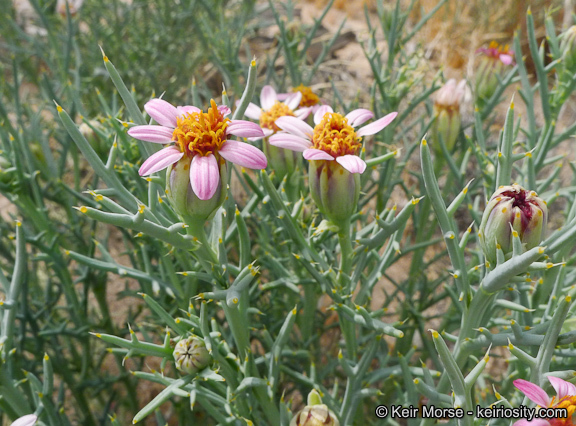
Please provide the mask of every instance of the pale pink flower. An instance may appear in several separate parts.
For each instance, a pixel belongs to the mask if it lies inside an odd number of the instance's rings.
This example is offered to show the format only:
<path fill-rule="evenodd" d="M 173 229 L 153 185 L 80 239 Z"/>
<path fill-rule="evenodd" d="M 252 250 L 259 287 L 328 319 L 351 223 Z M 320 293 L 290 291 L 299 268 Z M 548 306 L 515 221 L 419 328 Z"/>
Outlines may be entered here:
<path fill-rule="evenodd" d="M 552 376 L 546 376 L 557 393 L 555 397 L 550 398 L 546 392 L 542 388 L 537 385 L 522 379 L 518 379 L 513 382 L 516 388 L 523 392 L 526 397 L 542 408 L 565 408 L 568 413 L 568 418 L 556 418 L 552 419 L 536 418 L 530 421 L 523 419 L 515 422 L 513 426 L 572 426 L 572 416 L 576 409 L 576 386 L 562 379 Z"/>
<path fill-rule="evenodd" d="M 303 120 L 310 114 L 311 110 L 309 107 L 297 109 L 302 99 L 302 93 L 298 91 L 287 96 L 282 103 L 280 101 L 278 95 L 272 86 L 267 85 L 263 87 L 260 97 L 261 108 L 251 102 L 248 106 L 245 112 L 246 116 L 259 122 L 265 137 L 269 137 L 280 129 L 275 125 L 275 121 L 280 117 L 287 116 L 292 116 Z M 251 138 L 254 140 L 259 138 Z"/>
<path fill-rule="evenodd" d="M 455 79 L 449 79 L 443 87 L 438 90 L 435 95 L 435 104 L 440 107 L 449 108 L 456 110 L 458 110 L 461 104 L 464 100 L 467 94 L 466 80 L 461 80 L 458 84 Z"/>
<path fill-rule="evenodd" d="M 232 111 L 225 105 L 217 107 L 213 99 L 207 113 L 194 106 L 175 107 L 162 99 L 153 99 L 145 104 L 145 111 L 160 125 L 141 125 L 130 128 L 127 133 L 138 140 L 170 145 L 152 155 L 144 162 L 139 170 L 140 176 L 146 176 L 164 169 L 181 160 L 190 161 L 190 182 L 194 193 L 201 200 L 211 199 L 217 190 L 220 179 L 220 165 L 226 160 L 246 168 L 257 169 L 264 169 L 267 165 L 266 157 L 259 149 L 247 143 L 227 139 L 231 135 L 248 138 L 264 136 L 262 130 L 257 124 L 242 120 L 231 120 L 225 117 Z"/>
<path fill-rule="evenodd" d="M 295 117 L 281 117 L 275 122 L 278 127 L 284 131 L 270 137 L 270 145 L 301 152 L 306 160 L 335 160 L 350 173 L 363 173 L 366 167 L 366 163 L 358 155 L 362 145 L 362 137 L 378 133 L 388 125 L 397 116 L 397 112 L 393 112 L 358 130 L 354 129 L 374 117 L 374 113 L 366 109 L 357 109 L 344 116 L 334 112 L 330 106 L 322 105 L 314 115 L 315 128 L 313 128 L 302 120 Z"/>
<path fill-rule="evenodd" d="M 10 426 L 31 426 L 35 424 L 38 418 L 37 416 L 33 414 L 29 414 L 19 418 L 13 422 Z"/>

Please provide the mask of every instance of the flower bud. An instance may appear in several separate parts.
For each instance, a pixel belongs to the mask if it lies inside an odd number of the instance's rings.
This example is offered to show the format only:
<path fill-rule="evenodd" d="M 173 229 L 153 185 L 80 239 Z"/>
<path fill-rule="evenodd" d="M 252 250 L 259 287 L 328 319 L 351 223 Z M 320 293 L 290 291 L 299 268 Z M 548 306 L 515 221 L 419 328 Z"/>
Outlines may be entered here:
<path fill-rule="evenodd" d="M 448 151 L 452 150 L 457 139 L 461 124 L 460 105 L 466 94 L 466 80 L 461 80 L 458 84 L 455 79 L 450 79 L 436 94 L 434 108 L 434 114 L 436 118 L 432 128 L 432 135 L 435 142 L 434 146 L 437 150 L 438 155 L 442 154 L 441 146 L 439 142 L 443 141 Z"/>
<path fill-rule="evenodd" d="M 211 362 L 211 357 L 204 343 L 198 336 L 193 335 L 189 337 L 181 339 L 176 345 L 173 354 L 177 369 L 187 374 L 191 374 L 196 373 L 206 367 Z"/>
<path fill-rule="evenodd" d="M 501 249 L 506 257 L 510 257 L 512 250 L 512 240 L 516 232 L 525 250 L 533 249 L 542 241 L 547 221 L 547 210 L 546 203 L 537 196 L 536 192 L 526 190 L 517 184 L 513 185 L 500 187 L 492 196 L 484 212 L 479 231 L 479 240 L 487 260 L 491 263 L 496 263 L 498 249 Z"/>
<path fill-rule="evenodd" d="M 360 180 L 360 173 L 350 173 L 336 161 L 318 160 L 311 160 L 309 163 L 309 185 L 312 197 L 320 211 L 331 221 L 338 226 L 341 227 L 345 225 L 356 211 L 358 201 L 361 187 Z"/>
<path fill-rule="evenodd" d="M 293 417 L 290 423 L 290 426 L 341 426 L 333 411 L 328 409 L 326 405 L 322 403 L 321 397 L 316 390 L 312 390 L 308 396 L 307 405 Z"/>
<path fill-rule="evenodd" d="M 192 189 L 190 181 L 190 160 L 185 157 L 167 168 L 166 182 L 166 186 L 168 198 L 173 208 L 179 215 L 190 219 L 194 221 L 204 221 L 212 218 L 216 212 L 226 199 L 228 177 L 227 166 L 225 162 L 219 163 L 220 179 L 216 191 L 212 198 L 205 200 L 200 200 Z"/>
<path fill-rule="evenodd" d="M 514 51 L 508 49 L 508 46 L 502 46 L 493 41 L 488 48 L 481 48 L 476 51 L 481 54 L 480 61 L 475 74 L 475 83 L 476 99 L 481 102 L 489 99 L 494 93 L 499 84 L 499 81 L 503 76 L 506 71 L 507 67 L 514 65 Z"/>

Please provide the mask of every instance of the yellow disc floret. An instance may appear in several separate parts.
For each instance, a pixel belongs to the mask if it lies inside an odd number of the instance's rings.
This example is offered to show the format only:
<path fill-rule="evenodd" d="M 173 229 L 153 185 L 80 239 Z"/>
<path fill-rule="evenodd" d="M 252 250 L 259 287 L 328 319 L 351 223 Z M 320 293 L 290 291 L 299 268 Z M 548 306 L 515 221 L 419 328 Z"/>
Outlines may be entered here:
<path fill-rule="evenodd" d="M 263 110 L 260 117 L 260 127 L 265 128 L 272 130 L 276 132 L 281 129 L 274 123 L 279 118 L 285 116 L 295 116 L 295 115 L 291 108 L 285 104 L 278 101 L 276 101 L 274 105 L 267 111 Z"/>
<path fill-rule="evenodd" d="M 320 102 L 320 98 L 312 91 L 310 87 L 301 84 L 300 86 L 293 88 L 293 92 L 299 92 L 302 94 L 302 98 L 299 107 L 308 107 L 316 105 Z"/>
<path fill-rule="evenodd" d="M 353 127 L 348 124 L 348 119 L 337 113 L 326 113 L 320 123 L 314 127 L 313 142 L 313 148 L 321 150 L 335 157 L 346 155 L 356 155 L 362 146 L 360 137 L 358 137 Z"/>
<path fill-rule="evenodd" d="M 189 156 L 200 155 L 205 156 L 216 153 L 226 140 L 226 129 L 230 121 L 227 117 L 226 119 L 219 110 L 214 100 L 210 101 L 211 106 L 206 114 L 201 111 L 197 112 L 187 113 L 177 117 L 177 126 L 173 133 L 173 137 L 182 152 L 186 153 Z"/>

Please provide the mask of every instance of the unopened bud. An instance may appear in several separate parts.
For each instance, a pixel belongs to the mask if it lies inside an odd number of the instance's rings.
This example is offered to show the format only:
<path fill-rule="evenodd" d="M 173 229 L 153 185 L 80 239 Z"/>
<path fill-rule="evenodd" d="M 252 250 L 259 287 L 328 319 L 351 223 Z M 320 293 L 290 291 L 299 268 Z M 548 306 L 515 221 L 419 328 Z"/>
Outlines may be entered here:
<path fill-rule="evenodd" d="M 446 147 L 451 152 L 457 139 L 461 124 L 461 119 L 460 106 L 466 94 L 466 80 L 461 80 L 458 84 L 455 79 L 450 79 L 436 94 L 434 108 L 434 114 L 436 118 L 432 130 L 432 135 L 435 142 L 434 147 L 438 149 L 437 153 L 441 154 L 440 138 L 444 143 Z"/>
<path fill-rule="evenodd" d="M 492 196 L 484 212 L 479 231 L 480 244 L 488 261 L 495 264 L 497 257 L 497 249 L 501 248 L 506 258 L 512 253 L 512 240 L 516 232 L 524 249 L 528 250 L 537 246 L 543 239 L 548 214 L 545 202 L 537 196 L 536 192 L 526 190 L 515 183 L 514 185 L 501 187 Z"/>
<path fill-rule="evenodd" d="M 197 336 L 194 335 L 187 338 L 182 339 L 177 343 L 173 353 L 177 369 L 185 373 L 190 374 L 196 373 L 206 367 L 211 362 L 211 357 L 203 341 Z"/>
<path fill-rule="evenodd" d="M 290 426 L 341 426 L 333 411 L 328 409 L 326 405 L 322 403 L 321 397 L 316 390 L 312 390 L 308 396 L 308 404 L 291 419 Z"/>

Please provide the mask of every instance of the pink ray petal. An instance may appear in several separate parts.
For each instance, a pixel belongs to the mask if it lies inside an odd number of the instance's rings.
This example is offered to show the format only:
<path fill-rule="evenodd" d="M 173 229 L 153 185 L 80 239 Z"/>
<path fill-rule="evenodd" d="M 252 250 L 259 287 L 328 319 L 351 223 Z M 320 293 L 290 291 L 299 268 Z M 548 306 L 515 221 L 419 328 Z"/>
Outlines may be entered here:
<path fill-rule="evenodd" d="M 291 110 L 295 110 L 299 105 L 302 99 L 302 93 L 298 91 L 289 95 L 284 102 Z"/>
<path fill-rule="evenodd" d="M 264 134 L 261 128 L 258 124 L 249 121 L 241 120 L 232 120 L 228 126 L 226 130 L 227 135 L 231 134 L 240 137 L 247 137 L 245 138 L 256 137 L 263 138 Z"/>
<path fill-rule="evenodd" d="M 177 124 L 176 119 L 179 113 L 176 107 L 166 101 L 159 99 L 152 99 L 145 104 L 144 108 L 148 115 L 154 119 L 158 124 L 169 127 L 175 128 Z"/>
<path fill-rule="evenodd" d="M 549 407 L 550 399 L 544 390 L 535 384 L 522 379 L 516 379 L 513 383 L 515 387 L 519 389 L 527 397 L 532 401 L 538 405 L 542 407 Z"/>
<path fill-rule="evenodd" d="M 321 122 L 323 118 L 326 113 L 332 113 L 334 112 L 332 108 L 327 105 L 323 105 L 318 108 L 314 114 L 314 123 L 317 125 Z"/>
<path fill-rule="evenodd" d="M 365 170 L 367 165 L 361 158 L 355 155 L 345 155 L 343 156 L 336 157 L 336 161 L 344 168 L 351 173 L 358 173 L 362 174 Z"/>
<path fill-rule="evenodd" d="M 231 109 L 226 105 L 221 105 L 217 107 L 220 112 L 224 117 L 230 114 L 231 113 Z"/>
<path fill-rule="evenodd" d="M 262 109 L 256 105 L 252 103 L 249 103 L 244 115 L 249 118 L 256 120 L 259 120 L 262 113 Z M 239 101 L 236 103 L 239 104 Z"/>
<path fill-rule="evenodd" d="M 274 135 L 270 137 L 269 142 L 271 145 L 286 149 L 288 149 L 293 151 L 302 152 L 311 147 L 312 145 L 311 141 L 292 134 L 282 132 Z"/>
<path fill-rule="evenodd" d="M 19 418 L 13 422 L 10 426 L 32 426 L 36 423 L 38 418 L 37 416 L 33 414 L 29 414 Z"/>
<path fill-rule="evenodd" d="M 576 396 L 576 387 L 575 385 L 557 377 L 553 376 L 546 376 L 556 391 L 557 393 L 557 399 L 560 400 L 567 396 Z"/>
<path fill-rule="evenodd" d="M 171 142 L 173 135 L 173 130 L 163 126 L 155 125 L 138 125 L 130 128 L 127 133 L 134 138 L 142 141 L 165 144 Z"/>
<path fill-rule="evenodd" d="M 280 101 L 284 101 L 292 94 L 290 93 L 278 93 L 277 95 L 277 99 Z"/>
<path fill-rule="evenodd" d="M 253 137 L 248 137 L 247 140 L 250 141 L 257 141 L 270 136 L 274 134 L 275 132 L 274 130 L 266 128 L 262 128 L 263 136 Z"/>
<path fill-rule="evenodd" d="M 313 128 L 305 122 L 295 117 L 288 116 L 284 116 L 277 119 L 274 123 L 281 129 L 300 137 L 311 140 L 313 133 Z"/>
<path fill-rule="evenodd" d="M 302 107 L 304 108 L 300 108 L 294 111 L 295 116 L 300 119 L 303 120 L 305 120 L 310 114 L 313 110 L 314 107 Z"/>
<path fill-rule="evenodd" d="M 334 157 L 324 151 L 312 148 L 303 151 L 303 157 L 307 160 L 334 160 Z"/>
<path fill-rule="evenodd" d="M 372 111 L 365 109 L 357 109 L 352 111 L 346 115 L 348 122 L 352 127 L 356 127 L 362 124 L 370 119 L 374 118 L 374 114 Z"/>
<path fill-rule="evenodd" d="M 170 146 L 159 151 L 150 156 L 142 165 L 139 170 L 139 176 L 146 176 L 166 168 L 172 164 L 178 161 L 183 157 L 184 153 L 174 146 Z"/>
<path fill-rule="evenodd" d="M 178 106 L 177 108 L 179 117 L 184 117 L 184 114 L 190 114 L 196 112 L 196 113 L 201 111 L 198 107 L 192 106 L 186 105 L 188 106 Z"/>
<path fill-rule="evenodd" d="M 217 161 L 213 153 L 206 156 L 197 155 L 193 157 L 190 169 L 190 180 L 193 191 L 200 200 L 208 200 L 213 197 L 217 190 L 220 179 L 220 175 Z"/>
<path fill-rule="evenodd" d="M 277 96 L 276 92 L 273 88 L 272 86 L 268 85 L 264 86 L 261 92 L 261 106 L 263 110 L 268 110 L 274 105 L 277 100 Z"/>
<path fill-rule="evenodd" d="M 225 159 L 240 166 L 252 169 L 264 169 L 267 165 L 267 159 L 263 152 L 251 145 L 243 142 L 232 140 L 227 140 L 221 147 L 218 152 Z"/>
<path fill-rule="evenodd" d="M 511 65 L 513 62 L 513 58 L 511 55 L 507 54 L 500 54 L 499 58 L 502 63 L 506 65 Z"/>
<path fill-rule="evenodd" d="M 372 135 L 379 132 L 392 122 L 398 114 L 397 111 L 389 114 L 362 128 L 356 132 L 359 137 L 368 135 Z"/>

